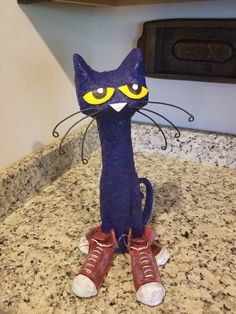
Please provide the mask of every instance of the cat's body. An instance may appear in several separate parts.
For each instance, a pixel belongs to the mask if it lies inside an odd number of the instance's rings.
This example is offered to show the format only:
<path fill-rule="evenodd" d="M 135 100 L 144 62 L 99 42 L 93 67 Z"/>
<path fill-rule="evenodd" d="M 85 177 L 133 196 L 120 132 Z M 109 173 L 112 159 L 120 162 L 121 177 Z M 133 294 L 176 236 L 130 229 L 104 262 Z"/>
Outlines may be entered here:
<path fill-rule="evenodd" d="M 102 231 L 107 233 L 114 228 L 119 246 L 118 251 L 123 252 L 127 250 L 123 240 L 120 241 L 123 235 L 127 235 L 129 229 L 132 229 L 134 237 L 140 237 L 143 233 L 144 227 L 150 217 L 152 204 L 152 191 L 151 184 L 145 179 L 139 180 L 135 169 L 131 136 L 131 119 L 137 110 L 137 105 L 140 109 L 146 104 L 143 102 L 139 103 L 139 100 L 148 100 L 148 93 L 145 80 L 141 55 L 139 49 L 134 49 L 123 62 L 118 69 L 108 72 L 96 72 L 89 67 L 80 56 L 74 55 L 76 89 L 81 110 L 92 108 L 85 114 L 89 114 L 99 111 L 95 116 L 97 123 L 101 143 L 102 155 L 102 172 L 100 184 L 100 208 L 102 223 Z M 147 194 L 146 208 L 142 211 L 141 203 L 142 199 L 142 194 L 140 190 L 140 183 L 144 183 L 147 188 Z"/>
<path fill-rule="evenodd" d="M 102 224 L 102 230 L 108 233 L 111 229 L 115 229 L 117 239 L 122 239 L 119 244 L 119 251 L 127 251 L 122 238 L 122 235 L 126 234 L 131 227 L 135 236 L 137 237 L 142 235 L 144 227 L 150 215 L 151 207 L 145 208 L 144 213 L 142 213 L 141 203 L 143 195 L 140 191 L 140 182 L 135 169 L 131 137 L 131 119 L 123 114 L 113 120 L 108 114 L 106 118 L 97 119 L 98 127 L 102 150 L 102 160 L 103 164 L 100 185 L 100 204 Z M 148 188 L 148 193 L 147 197 L 152 200 L 152 190 Z"/>

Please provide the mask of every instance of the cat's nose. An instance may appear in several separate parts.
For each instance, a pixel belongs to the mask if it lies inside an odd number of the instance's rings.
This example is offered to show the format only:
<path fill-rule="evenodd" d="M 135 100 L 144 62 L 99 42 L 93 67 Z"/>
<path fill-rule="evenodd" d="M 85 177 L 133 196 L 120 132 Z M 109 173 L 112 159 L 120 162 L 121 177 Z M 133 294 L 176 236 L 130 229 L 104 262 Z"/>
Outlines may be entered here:
<path fill-rule="evenodd" d="M 111 107 L 118 112 L 122 110 L 126 105 L 128 103 L 112 103 L 114 104 L 110 104 Z"/>

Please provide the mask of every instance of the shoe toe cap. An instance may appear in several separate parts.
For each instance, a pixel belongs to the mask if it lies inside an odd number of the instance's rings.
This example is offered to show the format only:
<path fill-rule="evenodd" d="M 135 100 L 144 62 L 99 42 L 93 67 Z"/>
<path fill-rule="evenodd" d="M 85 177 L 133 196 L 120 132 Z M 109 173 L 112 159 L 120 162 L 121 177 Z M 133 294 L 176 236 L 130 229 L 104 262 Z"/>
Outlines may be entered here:
<path fill-rule="evenodd" d="M 151 283 L 147 283 L 141 286 L 136 293 L 137 300 L 142 303 L 151 306 L 155 306 L 161 303 L 165 295 L 165 290 L 163 286 L 160 283 L 156 282 L 149 282 Z"/>
<path fill-rule="evenodd" d="M 83 275 L 78 275 L 78 276 L 74 278 L 72 285 L 72 289 L 76 296 L 83 298 L 88 298 L 97 295 L 98 291 L 95 285 L 91 279 Z"/>

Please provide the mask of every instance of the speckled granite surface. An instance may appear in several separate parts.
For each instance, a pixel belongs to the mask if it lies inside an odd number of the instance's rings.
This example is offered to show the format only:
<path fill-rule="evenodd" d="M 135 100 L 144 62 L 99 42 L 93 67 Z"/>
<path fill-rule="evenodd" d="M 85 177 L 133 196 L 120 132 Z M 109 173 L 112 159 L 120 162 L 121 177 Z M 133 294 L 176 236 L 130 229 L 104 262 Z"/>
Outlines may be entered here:
<path fill-rule="evenodd" d="M 172 255 L 172 260 L 160 270 L 167 293 L 164 303 L 152 309 L 136 302 L 132 280 L 129 255 L 120 255 L 115 259 L 111 270 L 96 298 L 82 300 L 74 296 L 71 291 L 71 281 L 85 258 L 78 248 L 78 243 L 80 235 L 99 222 L 98 187 L 100 172 L 100 155 L 97 151 L 90 160 L 88 166 L 79 165 L 70 170 L 28 202 L 5 219 L 0 226 L 1 233 L 0 240 L 0 263 L 1 271 L 0 308 L 8 314 L 44 314 L 54 313 L 58 314 L 71 313 L 75 314 L 92 313 L 96 314 L 125 313 L 207 314 L 236 313 L 236 257 L 235 237 L 236 233 L 235 211 L 236 207 L 236 179 L 235 170 L 203 165 L 198 163 L 178 160 L 161 156 L 137 153 L 136 158 L 139 176 L 145 176 L 151 179 L 154 184 L 155 194 L 154 214 L 151 225 L 158 232 L 160 241 L 167 245 Z"/>
<path fill-rule="evenodd" d="M 134 149 L 136 151 L 152 153 L 156 153 L 160 155 L 173 157 L 184 160 L 191 160 L 206 164 L 230 168 L 236 168 L 236 136 L 186 129 L 180 129 L 181 136 L 178 138 L 174 138 L 175 130 L 167 127 L 163 127 L 163 130 L 166 136 L 168 145 L 166 150 L 161 149 L 164 143 L 163 138 L 157 127 L 149 124 L 142 124 L 134 123 L 132 129 L 132 133 Z"/>
<path fill-rule="evenodd" d="M 66 153 L 65 155 L 59 155 L 58 150 L 60 139 L 42 149 L 26 157 L 8 168 L 0 170 L 0 221 L 1 221 L 12 212 L 24 204 L 26 200 L 34 196 L 46 186 L 50 184 L 64 173 L 80 162 L 81 140 L 86 127 L 86 126 L 80 128 L 76 133 L 73 133 L 66 138 L 64 146 L 63 146 Z M 94 127 L 89 130 L 86 137 L 85 156 L 87 156 L 98 147 L 99 142 L 96 128 Z"/>
<path fill-rule="evenodd" d="M 5 217 L 24 204 L 24 202 L 34 196 L 46 186 L 50 184 L 68 170 L 80 162 L 81 142 L 82 138 L 86 125 L 75 132 L 68 136 L 63 149 L 68 153 L 63 156 L 58 155 L 59 140 L 39 151 L 30 155 L 17 163 L 6 169 L 0 170 L 0 221 L 2 221 Z M 206 164 L 212 164 L 229 168 L 236 168 L 236 136 L 224 135 L 191 130 L 181 130 L 181 137 L 178 139 L 173 138 L 175 132 L 167 127 L 162 127 L 165 133 L 168 141 L 168 148 L 164 151 L 160 149 L 163 144 L 163 139 L 155 126 L 147 124 L 132 123 L 132 133 L 134 150 L 138 152 L 147 152 L 156 153 L 160 155 L 171 156 L 179 159 L 196 161 Z M 85 156 L 87 156 L 99 146 L 99 141 L 95 122 L 90 129 L 86 137 L 85 148 Z"/>

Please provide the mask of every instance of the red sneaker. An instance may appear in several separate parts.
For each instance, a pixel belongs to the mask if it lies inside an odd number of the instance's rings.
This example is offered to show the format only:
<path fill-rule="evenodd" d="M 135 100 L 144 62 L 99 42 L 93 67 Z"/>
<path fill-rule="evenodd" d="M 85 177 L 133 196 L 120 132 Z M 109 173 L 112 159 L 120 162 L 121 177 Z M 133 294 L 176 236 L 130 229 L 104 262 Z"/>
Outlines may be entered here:
<path fill-rule="evenodd" d="M 153 241 L 151 245 L 153 255 L 155 256 L 156 262 L 158 267 L 164 265 L 170 258 L 170 254 L 167 248 L 166 247 L 162 247 L 159 242 L 155 241 L 157 240 L 157 234 L 147 225 L 145 228 L 145 236 L 152 241 Z M 94 233 L 100 227 L 98 227 L 91 230 L 85 235 L 82 236 L 79 243 L 79 248 L 82 253 L 87 254 L 89 253 L 89 243 L 91 238 Z"/>
<path fill-rule="evenodd" d="M 113 229 L 109 234 L 102 232 L 100 226 L 91 230 L 87 236 L 87 238 L 89 241 L 89 254 L 87 259 L 79 271 L 79 275 L 73 280 L 73 291 L 77 296 L 82 297 L 90 297 L 96 295 L 103 281 L 111 266 L 115 250 L 117 247 L 117 243 L 115 234 Z"/>
<path fill-rule="evenodd" d="M 138 301 L 151 306 L 155 306 L 161 302 L 165 295 L 165 290 L 161 283 L 160 277 L 157 266 L 156 262 L 155 257 L 152 251 L 152 245 L 153 239 L 147 235 L 147 230 L 145 230 L 143 236 L 138 238 L 132 238 L 131 230 L 129 233 L 128 242 L 128 247 L 131 258 L 132 271 L 134 284 Z"/>

